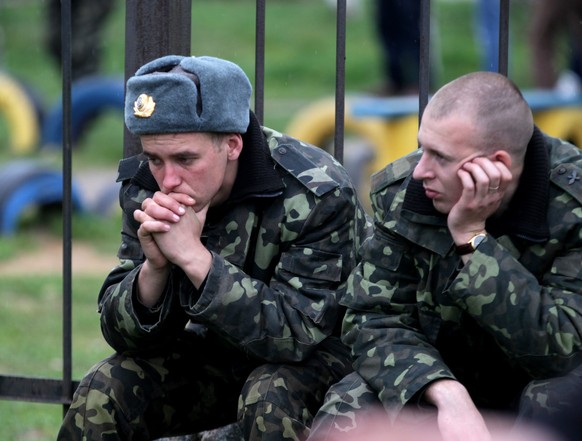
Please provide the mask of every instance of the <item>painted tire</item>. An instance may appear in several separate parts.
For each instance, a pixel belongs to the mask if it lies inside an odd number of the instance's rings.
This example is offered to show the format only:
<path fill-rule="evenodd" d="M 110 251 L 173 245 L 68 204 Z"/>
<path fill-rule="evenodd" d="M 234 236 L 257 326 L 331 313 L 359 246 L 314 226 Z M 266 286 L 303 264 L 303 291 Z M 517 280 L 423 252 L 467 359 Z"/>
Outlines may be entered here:
<path fill-rule="evenodd" d="M 124 83 L 122 79 L 96 76 L 81 79 L 73 83 L 71 91 L 71 132 L 72 142 L 76 142 L 82 135 L 88 124 L 105 111 L 116 110 L 123 112 L 124 106 Z M 62 101 L 54 106 L 45 119 L 42 129 L 42 147 L 62 148 L 62 132 L 63 116 Z"/>
<path fill-rule="evenodd" d="M 41 207 L 63 202 L 63 177 L 60 170 L 56 170 L 46 164 L 31 160 L 17 160 L 6 164 L 0 170 L 0 235 L 11 235 L 16 231 L 20 217 L 25 209 L 35 205 Z M 72 189 L 72 201 L 73 209 L 84 212 L 84 206 L 80 194 L 73 184 Z"/>
<path fill-rule="evenodd" d="M 23 86 L 23 85 L 10 76 L 5 73 L 0 73 L 0 111 L 6 119 L 8 124 L 10 149 L 19 154 L 31 153 L 38 145 L 40 137 L 40 118 L 42 113 L 28 91 Z"/>

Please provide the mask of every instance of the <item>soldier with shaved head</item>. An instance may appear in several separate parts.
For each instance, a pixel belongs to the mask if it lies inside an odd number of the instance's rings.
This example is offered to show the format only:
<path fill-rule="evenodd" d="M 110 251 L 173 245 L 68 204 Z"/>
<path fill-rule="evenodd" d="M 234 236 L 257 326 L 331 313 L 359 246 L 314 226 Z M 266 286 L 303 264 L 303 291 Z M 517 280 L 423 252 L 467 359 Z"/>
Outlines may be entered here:
<path fill-rule="evenodd" d="M 343 323 L 343 341 L 353 349 L 355 371 L 331 388 L 314 422 L 309 440 L 346 439 L 350 432 L 367 424 L 368 409 L 384 408 L 387 420 L 398 421 L 414 410 L 413 424 L 419 424 L 425 416 L 436 419 L 442 440 L 492 440 L 484 415 L 488 412 L 504 413 L 524 424 L 544 423 L 568 439 L 576 440 L 582 432 L 579 405 L 582 400 L 581 360 L 582 329 L 582 154 L 576 146 L 544 134 L 535 126 L 529 106 L 514 83 L 501 74 L 476 71 L 452 81 L 435 93 L 424 111 L 418 135 L 420 149 L 386 167 L 373 176 L 371 193 L 375 224 L 373 238 L 363 245 L 362 260 L 349 278 L 347 294 L 341 302 L 348 308 Z"/>

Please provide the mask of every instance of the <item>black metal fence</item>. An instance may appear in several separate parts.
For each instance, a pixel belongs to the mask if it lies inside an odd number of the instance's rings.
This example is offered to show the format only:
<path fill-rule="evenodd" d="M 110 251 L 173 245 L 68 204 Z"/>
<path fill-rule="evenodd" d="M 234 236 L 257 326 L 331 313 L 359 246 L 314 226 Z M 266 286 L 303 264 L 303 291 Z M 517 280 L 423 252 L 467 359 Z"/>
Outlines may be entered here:
<path fill-rule="evenodd" d="M 61 0 L 63 66 L 62 70 L 63 132 L 63 288 L 62 298 L 63 318 L 62 328 L 63 374 L 61 379 L 38 378 L 19 376 L 0 375 L 0 399 L 16 400 L 62 404 L 65 410 L 71 402 L 73 393 L 78 383 L 72 376 L 72 308 L 71 281 L 72 277 L 71 240 L 72 195 L 71 188 L 72 177 L 71 104 L 71 0 Z M 169 53 L 190 55 L 192 0 L 126 0 L 125 39 L 125 74 L 126 80 L 139 66 L 152 59 Z M 346 0 L 337 0 L 336 69 L 334 155 L 343 162 L 345 95 Z M 262 123 L 264 113 L 265 19 L 266 0 L 256 0 L 255 92 L 254 112 Z M 429 89 L 429 61 L 431 0 L 419 0 L 421 4 L 419 120 L 428 101 Z M 499 53 L 499 71 L 507 76 L 508 55 L 509 0 L 500 0 Z M 126 130 L 124 134 L 123 156 L 127 157 L 140 152 L 139 140 Z"/>

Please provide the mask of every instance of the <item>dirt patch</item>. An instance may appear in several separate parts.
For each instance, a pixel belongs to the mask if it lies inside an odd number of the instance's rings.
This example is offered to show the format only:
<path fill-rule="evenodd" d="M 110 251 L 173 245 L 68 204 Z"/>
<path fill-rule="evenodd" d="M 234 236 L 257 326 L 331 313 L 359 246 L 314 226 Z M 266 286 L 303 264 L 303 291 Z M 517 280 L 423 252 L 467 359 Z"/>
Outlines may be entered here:
<path fill-rule="evenodd" d="M 48 236 L 43 236 L 38 238 L 38 248 L 28 253 L 21 254 L 8 261 L 0 262 L 0 275 L 9 275 L 26 274 L 31 275 L 62 274 L 63 268 L 63 244 L 60 238 Z M 73 242 L 71 251 L 72 269 L 73 274 L 78 274 L 97 275 L 105 277 L 109 272 L 118 262 L 115 254 L 107 254 L 99 252 L 87 244 Z"/>

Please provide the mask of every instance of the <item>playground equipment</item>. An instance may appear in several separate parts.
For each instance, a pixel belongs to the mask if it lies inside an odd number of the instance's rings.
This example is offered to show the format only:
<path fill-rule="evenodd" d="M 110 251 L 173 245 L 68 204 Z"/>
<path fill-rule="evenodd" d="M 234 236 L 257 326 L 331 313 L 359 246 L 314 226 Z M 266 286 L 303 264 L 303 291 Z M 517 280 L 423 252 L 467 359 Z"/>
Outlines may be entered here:
<path fill-rule="evenodd" d="M 61 204 L 63 199 L 63 179 L 62 172 L 49 165 L 39 161 L 26 159 L 7 162 L 0 170 L 0 235 L 10 235 L 15 232 L 19 221 L 27 210 L 34 209 L 42 209 L 55 204 Z M 73 182 L 72 193 L 72 200 L 73 208 L 80 212 L 84 211 L 84 204 L 77 188 Z"/>
<path fill-rule="evenodd" d="M 344 163 L 357 185 L 366 185 L 361 177 L 370 175 L 396 159 L 405 155 L 418 147 L 417 140 L 419 103 L 417 96 L 395 97 L 383 98 L 368 96 L 347 96 L 345 103 L 345 129 L 346 137 Z M 582 94 L 568 95 L 554 91 L 536 90 L 524 90 L 524 96 L 532 109 L 535 122 L 540 129 L 550 135 L 567 140 L 582 148 Z M 286 133 L 332 152 L 335 123 L 335 102 L 332 97 L 314 102 L 298 113 L 288 126 Z M 361 160 L 368 157 L 367 163 Z M 356 170 L 357 166 L 365 168 Z"/>
<path fill-rule="evenodd" d="M 0 236 L 14 234 L 18 229 L 20 222 L 26 215 L 39 217 L 43 215 L 48 207 L 56 207 L 60 208 L 64 198 L 63 194 L 63 176 L 60 169 L 43 161 L 32 159 L 18 159 L 4 163 L 0 169 Z M 72 208 L 76 213 L 95 215 L 105 217 L 115 214 L 118 208 L 118 199 L 120 184 L 113 179 L 109 183 L 109 172 L 100 177 L 97 173 L 94 177 L 84 175 L 72 180 L 71 187 Z"/>
<path fill-rule="evenodd" d="M 19 155 L 34 153 L 39 147 L 62 148 L 62 132 L 63 112 L 61 99 L 48 109 L 44 109 L 42 105 L 32 92 L 13 76 L 4 72 L 0 72 L 0 116 L 5 120 L 9 135 L 8 148 L 13 152 Z M 90 123 L 103 113 L 111 110 L 118 111 L 122 114 L 124 106 L 124 78 L 108 77 L 98 75 L 81 79 L 72 84 L 71 95 L 71 134 L 73 143 L 79 140 Z"/>
<path fill-rule="evenodd" d="M 9 145 L 10 149 L 20 154 L 29 153 L 35 149 L 38 144 L 40 137 L 40 120 L 42 116 L 42 112 L 30 93 L 21 82 L 17 80 L 12 76 L 5 72 L 0 72 L 0 113 L 4 118 L 7 124 L 9 139 Z"/>
<path fill-rule="evenodd" d="M 36 210 L 41 213 L 45 207 L 63 203 L 63 176 L 60 170 L 38 160 L 32 159 L 19 159 L 4 163 L 0 171 L 0 235 L 11 235 L 16 231 L 19 222 L 26 212 Z M 32 154 L 39 148 L 62 148 L 63 140 L 63 112 L 61 100 L 45 113 L 29 91 L 18 81 L 9 74 L 0 73 L 0 117 L 5 117 L 9 134 L 9 148 L 19 156 Z M 79 139 L 92 121 L 104 112 L 114 110 L 122 113 L 124 106 L 124 82 L 122 78 L 95 76 L 81 79 L 73 83 L 71 93 L 71 135 L 73 143 Z M 108 215 L 117 199 L 118 185 L 113 184 L 98 194 L 94 206 L 85 201 L 80 187 L 73 181 L 72 194 L 73 209 L 80 212 L 90 212 L 101 215 Z M 92 193 L 99 190 L 91 188 Z"/>
<path fill-rule="evenodd" d="M 124 82 L 122 78 L 94 76 L 81 79 L 72 84 L 71 95 L 71 135 L 73 143 L 78 140 L 90 122 L 106 111 L 117 110 L 122 114 L 124 107 Z M 62 148 L 62 127 L 63 115 L 62 102 L 58 102 L 48 113 L 43 123 L 41 144 L 43 148 Z"/>

